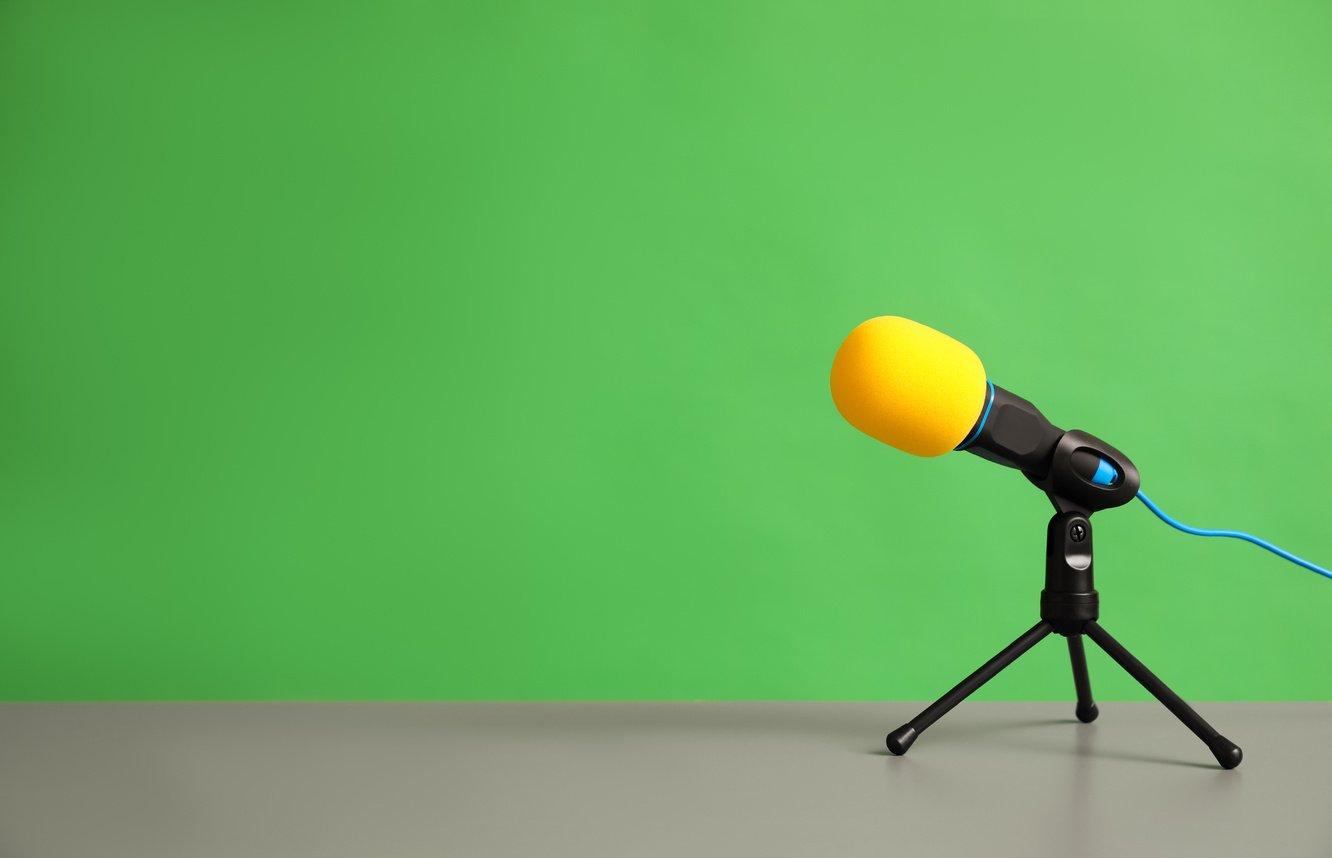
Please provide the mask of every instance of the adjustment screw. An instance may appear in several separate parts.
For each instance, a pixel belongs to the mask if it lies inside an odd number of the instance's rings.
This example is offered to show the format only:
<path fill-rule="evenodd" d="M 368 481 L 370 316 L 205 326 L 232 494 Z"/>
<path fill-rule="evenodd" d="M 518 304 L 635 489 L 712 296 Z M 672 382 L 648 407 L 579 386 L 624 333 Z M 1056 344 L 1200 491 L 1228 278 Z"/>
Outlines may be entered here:
<path fill-rule="evenodd" d="M 1081 542 L 1085 540 L 1087 535 L 1087 529 L 1080 523 L 1074 523 L 1070 529 L 1069 534 L 1073 542 Z"/>

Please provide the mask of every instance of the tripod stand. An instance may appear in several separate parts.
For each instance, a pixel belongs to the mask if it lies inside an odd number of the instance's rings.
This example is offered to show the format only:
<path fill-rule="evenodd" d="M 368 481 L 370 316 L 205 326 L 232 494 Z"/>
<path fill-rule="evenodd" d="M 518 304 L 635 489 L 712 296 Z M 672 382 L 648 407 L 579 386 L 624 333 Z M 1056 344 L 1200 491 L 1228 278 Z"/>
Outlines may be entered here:
<path fill-rule="evenodd" d="M 1233 769 L 1241 763 L 1242 749 L 1223 736 L 1097 623 L 1099 599 L 1093 583 L 1091 514 L 1068 509 L 1052 496 L 1059 511 L 1051 518 L 1047 531 L 1045 587 L 1041 595 L 1039 622 L 907 723 L 888 734 L 886 742 L 891 754 L 904 755 L 922 732 L 1052 632 L 1067 637 L 1077 699 L 1075 714 L 1084 724 L 1093 721 L 1099 713 L 1092 697 L 1082 637 L 1087 636 L 1162 703 L 1206 744 L 1223 769 Z"/>

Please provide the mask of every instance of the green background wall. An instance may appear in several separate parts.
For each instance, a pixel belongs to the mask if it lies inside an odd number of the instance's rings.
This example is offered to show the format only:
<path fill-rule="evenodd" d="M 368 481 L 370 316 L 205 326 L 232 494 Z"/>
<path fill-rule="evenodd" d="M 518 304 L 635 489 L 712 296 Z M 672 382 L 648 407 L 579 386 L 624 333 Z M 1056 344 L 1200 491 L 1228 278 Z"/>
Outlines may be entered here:
<path fill-rule="evenodd" d="M 931 698 L 1036 620 L 1047 503 L 1015 474 L 965 455 L 918 460 L 872 442 L 841 422 L 827 395 L 827 369 L 842 335 L 865 317 L 894 312 L 936 326 L 976 348 L 994 379 L 1038 403 L 1057 424 L 1093 431 L 1133 455 L 1155 500 L 1189 523 L 1251 529 L 1312 558 L 1332 561 L 1326 505 L 1332 425 L 1332 6 L 1313 2 L 1203 2 L 886 4 L 873 2 L 175 3 L 12 0 L 0 6 L 0 689 L 5 698 Z M 1183 537 L 1136 505 L 1098 515 L 1098 568 L 1106 625 L 1190 699 L 1327 699 L 1332 693 L 1332 583 L 1239 543 Z M 1064 649 L 1049 641 L 986 689 L 989 698 L 1072 699 Z M 1092 683 L 1104 699 L 1143 696 L 1096 651 Z"/>

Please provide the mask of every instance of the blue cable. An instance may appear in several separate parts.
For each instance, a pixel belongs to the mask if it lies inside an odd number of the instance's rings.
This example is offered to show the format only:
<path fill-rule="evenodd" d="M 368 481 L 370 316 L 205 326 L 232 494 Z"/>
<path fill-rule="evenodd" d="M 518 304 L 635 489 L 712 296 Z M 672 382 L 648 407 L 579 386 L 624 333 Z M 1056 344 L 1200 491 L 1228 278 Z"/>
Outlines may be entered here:
<path fill-rule="evenodd" d="M 1239 531 L 1202 529 L 1189 526 L 1173 519 L 1163 511 L 1140 490 L 1136 496 L 1159 518 L 1167 524 L 1179 530 L 1193 535 L 1211 537 L 1228 537 L 1241 539 L 1262 547 L 1295 564 L 1326 577 L 1332 578 L 1332 572 L 1309 561 L 1303 559 L 1260 538 Z"/>

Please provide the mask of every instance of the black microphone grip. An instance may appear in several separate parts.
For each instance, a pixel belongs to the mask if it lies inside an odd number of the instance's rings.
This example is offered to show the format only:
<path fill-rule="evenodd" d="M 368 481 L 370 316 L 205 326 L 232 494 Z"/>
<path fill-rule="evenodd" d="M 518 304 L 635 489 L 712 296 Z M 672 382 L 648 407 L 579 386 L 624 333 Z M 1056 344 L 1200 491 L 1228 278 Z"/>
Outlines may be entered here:
<path fill-rule="evenodd" d="M 993 462 L 1017 469 L 1037 480 L 1044 479 L 1048 474 L 1054 451 L 1065 431 L 1052 425 L 1032 403 L 991 382 L 992 393 L 966 440 L 956 449 L 965 450 Z"/>

